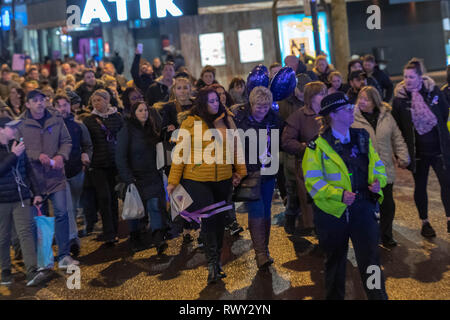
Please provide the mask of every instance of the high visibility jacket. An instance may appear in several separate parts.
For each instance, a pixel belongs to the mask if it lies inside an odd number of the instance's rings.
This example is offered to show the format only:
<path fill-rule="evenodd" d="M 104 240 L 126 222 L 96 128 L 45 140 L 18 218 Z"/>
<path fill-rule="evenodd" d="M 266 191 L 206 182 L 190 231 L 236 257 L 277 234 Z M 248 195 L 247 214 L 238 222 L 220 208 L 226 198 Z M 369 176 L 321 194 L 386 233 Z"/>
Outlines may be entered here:
<path fill-rule="evenodd" d="M 342 202 L 344 190 L 352 192 L 352 187 L 348 169 L 341 157 L 329 144 L 323 137 L 319 136 L 315 141 L 308 146 L 303 159 L 302 164 L 306 188 L 318 208 L 327 213 L 340 218 L 348 206 Z M 381 188 L 385 187 L 387 182 L 385 167 L 375 150 L 369 138 L 369 149 L 368 156 L 369 160 L 368 173 L 368 184 L 370 185 L 378 178 Z M 378 202 L 382 203 L 383 199 L 383 194 L 381 189 L 380 189 Z"/>

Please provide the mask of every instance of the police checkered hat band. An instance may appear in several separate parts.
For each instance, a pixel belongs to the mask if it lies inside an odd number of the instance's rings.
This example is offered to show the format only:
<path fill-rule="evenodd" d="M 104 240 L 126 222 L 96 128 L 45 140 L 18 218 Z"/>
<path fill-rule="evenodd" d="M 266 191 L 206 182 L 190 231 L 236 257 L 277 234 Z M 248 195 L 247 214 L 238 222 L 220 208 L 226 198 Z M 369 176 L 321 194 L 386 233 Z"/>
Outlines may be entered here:
<path fill-rule="evenodd" d="M 334 111 L 343 106 L 350 104 L 350 102 L 348 98 L 344 93 L 340 92 L 336 92 L 331 94 L 324 97 L 321 103 L 321 108 L 320 115 L 324 116 Z"/>

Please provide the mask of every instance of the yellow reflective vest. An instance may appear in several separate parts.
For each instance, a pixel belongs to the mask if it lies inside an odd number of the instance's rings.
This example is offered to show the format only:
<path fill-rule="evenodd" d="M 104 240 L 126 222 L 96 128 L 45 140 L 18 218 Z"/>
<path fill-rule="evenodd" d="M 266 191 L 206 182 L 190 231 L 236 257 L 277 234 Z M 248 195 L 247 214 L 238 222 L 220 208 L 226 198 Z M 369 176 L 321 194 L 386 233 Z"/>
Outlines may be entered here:
<path fill-rule="evenodd" d="M 340 218 L 348 206 L 342 202 L 344 190 L 352 192 L 351 182 L 347 166 L 339 155 L 329 144 L 323 137 L 319 136 L 306 150 L 302 163 L 302 167 L 305 179 L 306 188 L 318 208 L 327 213 Z M 381 188 L 385 187 L 387 182 L 385 167 L 372 145 L 372 141 L 369 138 L 369 151 L 368 184 L 370 185 L 378 178 Z M 384 196 L 380 189 L 378 202 L 382 203 Z"/>

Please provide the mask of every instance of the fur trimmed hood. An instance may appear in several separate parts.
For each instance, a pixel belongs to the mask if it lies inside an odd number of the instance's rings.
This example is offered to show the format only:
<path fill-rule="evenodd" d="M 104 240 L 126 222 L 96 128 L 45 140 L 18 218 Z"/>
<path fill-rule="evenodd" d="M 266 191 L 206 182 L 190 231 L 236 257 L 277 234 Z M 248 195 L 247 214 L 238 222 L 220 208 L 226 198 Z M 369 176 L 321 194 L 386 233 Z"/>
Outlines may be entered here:
<path fill-rule="evenodd" d="M 394 90 L 394 97 L 401 98 L 407 98 L 408 96 L 404 80 L 403 81 L 397 84 Z M 427 92 L 431 92 L 434 88 L 435 87 L 435 83 L 433 79 L 428 76 L 422 76 L 423 83 L 423 87 L 425 88 Z"/>

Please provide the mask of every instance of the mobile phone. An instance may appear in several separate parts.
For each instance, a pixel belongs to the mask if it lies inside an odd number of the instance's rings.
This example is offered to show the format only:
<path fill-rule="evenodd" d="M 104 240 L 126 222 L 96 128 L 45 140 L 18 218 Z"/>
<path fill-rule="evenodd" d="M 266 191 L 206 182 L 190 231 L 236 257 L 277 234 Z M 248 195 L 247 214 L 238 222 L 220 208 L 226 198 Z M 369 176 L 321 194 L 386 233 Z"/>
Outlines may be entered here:
<path fill-rule="evenodd" d="M 23 137 L 20 137 L 19 142 L 20 143 L 24 141 Z"/>
<path fill-rule="evenodd" d="M 143 52 L 143 45 L 144 44 L 140 43 L 137 45 L 137 49 L 140 54 L 144 53 Z"/>

